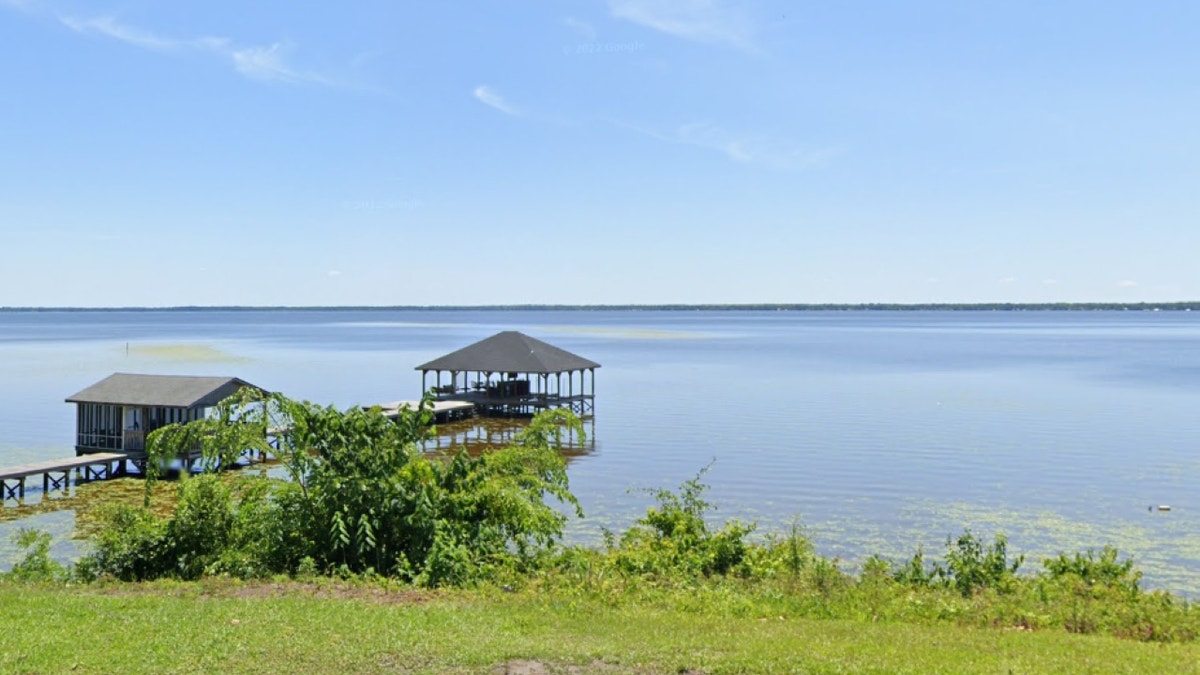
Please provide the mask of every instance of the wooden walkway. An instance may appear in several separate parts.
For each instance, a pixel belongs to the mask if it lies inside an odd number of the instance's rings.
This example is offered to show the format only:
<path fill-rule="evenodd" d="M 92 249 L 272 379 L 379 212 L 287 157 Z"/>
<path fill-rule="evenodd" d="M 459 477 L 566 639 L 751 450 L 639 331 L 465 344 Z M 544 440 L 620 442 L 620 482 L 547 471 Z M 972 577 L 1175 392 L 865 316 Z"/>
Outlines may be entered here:
<path fill-rule="evenodd" d="M 27 479 L 41 474 L 43 493 L 53 490 L 66 490 L 70 484 L 71 472 L 76 471 L 77 483 L 103 480 L 132 475 L 145 475 L 148 458 L 145 453 L 137 452 L 87 453 L 78 457 L 37 462 L 0 469 L 0 502 L 14 499 L 21 500 L 25 497 Z M 272 456 L 247 450 L 240 454 L 238 462 L 245 461 L 247 466 L 268 461 Z M 180 462 L 180 471 L 194 471 L 194 463 L 199 457 L 189 454 L 175 458 Z M 130 465 L 137 474 L 131 473 Z"/>
<path fill-rule="evenodd" d="M 0 469 L 0 500 L 17 499 L 24 499 L 27 478 L 42 475 L 43 491 L 48 492 L 53 489 L 64 489 L 68 488 L 71 471 L 76 470 L 82 480 L 95 480 L 109 478 L 124 472 L 124 461 L 144 459 L 142 455 L 134 455 L 127 453 L 96 453 L 70 458 L 38 462 Z"/>
<path fill-rule="evenodd" d="M 476 405 L 472 402 L 453 400 L 437 400 L 432 402 L 430 410 L 433 414 L 435 423 L 441 423 L 475 416 Z M 419 401 L 395 401 L 379 404 L 384 415 L 390 418 L 398 417 L 400 409 L 417 410 L 422 402 Z"/>

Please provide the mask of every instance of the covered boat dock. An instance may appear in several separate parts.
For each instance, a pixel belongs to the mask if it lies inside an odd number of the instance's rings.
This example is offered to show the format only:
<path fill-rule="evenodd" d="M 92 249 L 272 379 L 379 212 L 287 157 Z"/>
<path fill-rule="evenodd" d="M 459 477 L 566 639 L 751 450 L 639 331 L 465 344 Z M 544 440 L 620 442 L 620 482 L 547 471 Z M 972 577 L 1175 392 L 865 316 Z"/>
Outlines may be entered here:
<path fill-rule="evenodd" d="M 565 408 L 584 418 L 594 412 L 595 370 L 600 364 L 516 331 L 504 331 L 416 367 L 422 374 L 422 389 L 433 393 L 438 401 L 469 402 L 481 415 L 524 417 L 548 408 Z M 434 377 L 432 388 L 429 382 L 431 372 Z"/>

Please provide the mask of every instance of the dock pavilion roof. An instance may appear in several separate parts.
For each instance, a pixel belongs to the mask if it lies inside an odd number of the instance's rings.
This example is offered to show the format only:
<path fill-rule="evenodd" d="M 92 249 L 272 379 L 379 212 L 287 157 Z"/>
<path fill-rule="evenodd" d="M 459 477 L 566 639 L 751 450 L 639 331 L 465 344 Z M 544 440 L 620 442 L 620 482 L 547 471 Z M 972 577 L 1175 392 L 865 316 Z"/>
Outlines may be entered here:
<path fill-rule="evenodd" d="M 436 371 L 495 373 L 536 373 L 541 374 L 571 372 L 599 368 L 600 364 L 516 331 L 504 331 L 414 368 L 423 372 Z"/>
<path fill-rule="evenodd" d="M 214 406 L 243 387 L 256 387 L 236 377 L 183 376 L 116 373 L 65 399 L 70 403 L 96 403 L 122 405 L 151 406 L 190 408 L 197 406 Z"/>

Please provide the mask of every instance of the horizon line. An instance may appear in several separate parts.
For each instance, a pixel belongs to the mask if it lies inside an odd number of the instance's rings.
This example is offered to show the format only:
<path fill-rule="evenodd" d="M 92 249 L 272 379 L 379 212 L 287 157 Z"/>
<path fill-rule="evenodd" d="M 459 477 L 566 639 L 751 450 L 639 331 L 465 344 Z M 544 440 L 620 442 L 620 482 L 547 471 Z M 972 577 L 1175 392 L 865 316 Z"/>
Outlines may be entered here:
<path fill-rule="evenodd" d="M 590 303 L 583 304 L 551 303 L 413 305 L 205 305 L 85 307 L 81 306 L 0 306 L 0 312 L 121 312 L 246 311 L 504 311 L 530 310 L 553 311 L 618 311 L 627 310 L 660 311 L 819 311 L 823 310 L 846 311 L 890 311 L 937 310 L 960 311 L 983 310 L 1005 311 L 1038 310 L 1200 310 L 1200 301 L 1137 302 L 1090 301 L 1062 302 L 926 302 L 772 303 Z"/>

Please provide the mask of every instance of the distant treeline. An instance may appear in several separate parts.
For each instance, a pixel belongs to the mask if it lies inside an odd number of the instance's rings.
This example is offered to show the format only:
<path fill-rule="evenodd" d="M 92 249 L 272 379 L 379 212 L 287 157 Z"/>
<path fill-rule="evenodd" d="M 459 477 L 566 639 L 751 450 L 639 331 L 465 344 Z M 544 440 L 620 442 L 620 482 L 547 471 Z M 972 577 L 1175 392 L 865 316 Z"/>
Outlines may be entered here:
<path fill-rule="evenodd" d="M 439 305 L 351 306 L 187 306 L 165 307 L 0 307 L 0 312 L 169 312 L 254 311 L 560 311 L 1185 311 L 1200 310 L 1200 301 L 1158 303 L 1068 302 L 1046 303 L 764 303 L 738 304 L 577 304 Z"/>

